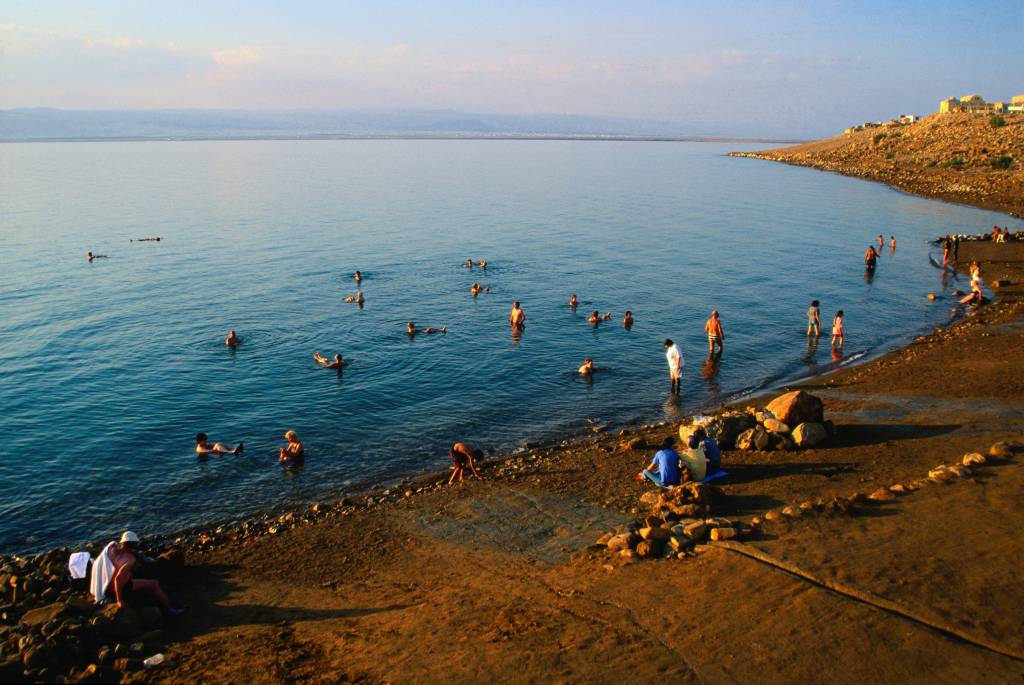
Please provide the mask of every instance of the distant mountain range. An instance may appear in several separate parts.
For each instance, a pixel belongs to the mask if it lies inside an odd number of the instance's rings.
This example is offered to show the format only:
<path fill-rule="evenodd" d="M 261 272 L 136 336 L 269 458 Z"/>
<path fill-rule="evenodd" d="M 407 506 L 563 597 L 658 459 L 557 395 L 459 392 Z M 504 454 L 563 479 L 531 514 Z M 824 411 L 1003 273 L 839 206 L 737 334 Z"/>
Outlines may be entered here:
<path fill-rule="evenodd" d="M 416 137 L 445 138 L 622 138 L 699 140 L 731 140 L 727 138 L 687 135 L 679 125 L 661 122 L 577 115 L 516 115 L 482 114 L 451 110 L 286 110 L 271 111 L 183 109 L 179 110 L 68 110 L 45 108 L 0 109 L 0 141 L 58 140 L 327 138 Z M 770 140 L 763 142 L 800 142 Z"/>

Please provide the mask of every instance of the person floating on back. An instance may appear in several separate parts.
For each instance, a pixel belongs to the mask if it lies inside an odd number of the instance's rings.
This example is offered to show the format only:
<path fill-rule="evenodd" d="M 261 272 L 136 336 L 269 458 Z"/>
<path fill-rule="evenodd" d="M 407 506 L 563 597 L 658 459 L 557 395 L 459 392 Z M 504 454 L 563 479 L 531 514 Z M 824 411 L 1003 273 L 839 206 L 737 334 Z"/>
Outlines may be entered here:
<path fill-rule="evenodd" d="M 625 329 L 629 330 L 633 325 L 634 321 L 632 313 L 630 310 L 626 310 L 625 315 L 623 321 L 623 325 Z"/>
<path fill-rule="evenodd" d="M 719 318 L 719 314 L 717 310 L 712 310 L 709 320 L 707 321 L 704 329 L 708 336 L 709 352 L 709 356 L 714 356 L 714 349 L 717 344 L 719 357 L 724 350 L 724 331 Z"/>
<path fill-rule="evenodd" d="M 669 369 L 670 381 L 670 392 L 674 394 L 679 393 L 681 378 L 681 371 L 683 364 L 683 354 L 680 348 L 670 339 L 665 338 L 663 345 L 666 351 L 666 357 Z"/>
<path fill-rule="evenodd" d="M 448 483 L 450 486 L 457 478 L 459 483 L 463 482 L 465 472 L 467 467 L 475 477 L 480 480 L 484 480 L 477 470 L 475 464 L 475 460 L 483 459 L 483 452 L 479 449 L 467 443 L 457 442 L 449 450 L 449 455 L 452 465 L 452 473 Z"/>
<path fill-rule="evenodd" d="M 670 436 L 664 439 L 661 449 L 655 454 L 649 466 L 637 475 L 637 481 L 646 478 L 658 486 L 663 488 L 680 484 L 681 480 L 680 463 L 680 455 L 674 450 L 675 439 Z"/>
<path fill-rule="evenodd" d="M 364 305 L 365 299 L 361 291 L 357 291 L 356 295 L 344 297 L 342 301 L 349 303 L 355 303 L 359 305 Z"/>
<path fill-rule="evenodd" d="M 838 310 L 835 315 L 833 322 L 832 333 L 832 347 L 835 349 L 842 349 L 844 342 L 843 310 Z"/>
<path fill-rule="evenodd" d="M 414 322 L 407 322 L 406 332 L 408 336 L 412 337 L 420 333 L 427 334 L 433 334 L 437 333 L 446 334 L 447 330 L 446 325 L 438 328 L 428 326 L 418 330 Z"/>
<path fill-rule="evenodd" d="M 225 345 L 231 349 L 235 348 L 242 343 L 235 330 L 230 330 L 224 342 Z"/>
<path fill-rule="evenodd" d="M 519 301 L 515 301 L 509 314 L 508 321 L 511 327 L 515 330 L 522 330 L 525 326 L 525 314 L 522 309 Z"/>
<path fill-rule="evenodd" d="M 304 447 L 297 435 L 293 430 L 289 430 L 283 435 L 287 442 L 287 446 L 279 448 L 279 462 L 286 464 L 300 464 L 304 459 Z"/>
<path fill-rule="evenodd" d="M 94 254 L 91 251 L 87 253 L 87 258 L 89 262 L 91 262 L 96 259 L 104 258 L 108 258 L 108 255 Z"/>
<path fill-rule="evenodd" d="M 807 311 L 808 324 L 806 336 L 811 337 L 812 331 L 815 338 L 819 337 L 821 324 L 819 300 L 813 300 Z"/>
<path fill-rule="evenodd" d="M 324 368 L 341 370 L 343 368 L 351 364 L 351 361 L 344 361 L 341 354 L 335 354 L 333 360 L 329 360 L 318 352 L 314 352 L 313 356 L 314 360 Z"/>
<path fill-rule="evenodd" d="M 210 442 L 206 433 L 198 433 L 196 436 L 196 444 L 195 451 L 200 456 L 228 454 L 236 455 L 242 453 L 244 449 L 244 443 L 240 443 L 236 446 L 232 448 L 226 446 L 219 442 L 213 443 Z"/>

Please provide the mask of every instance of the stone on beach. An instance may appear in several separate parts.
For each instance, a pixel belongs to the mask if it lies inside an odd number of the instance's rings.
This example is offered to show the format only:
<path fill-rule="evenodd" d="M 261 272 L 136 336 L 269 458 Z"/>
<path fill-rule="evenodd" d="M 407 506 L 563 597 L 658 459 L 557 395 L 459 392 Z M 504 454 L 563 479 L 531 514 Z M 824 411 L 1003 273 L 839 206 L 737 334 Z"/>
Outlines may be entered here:
<path fill-rule="evenodd" d="M 766 408 L 773 416 L 784 423 L 792 426 L 807 422 L 820 423 L 824 420 L 824 410 L 822 400 L 802 390 L 798 390 L 781 395 L 768 404 Z"/>
<path fill-rule="evenodd" d="M 785 423 L 779 420 L 771 418 L 767 418 L 763 423 L 764 428 L 769 432 L 783 434 L 790 432 L 790 427 Z"/>
<path fill-rule="evenodd" d="M 887 501 L 896 499 L 898 495 L 886 488 L 881 488 L 868 495 L 868 499 L 875 501 Z"/>
<path fill-rule="evenodd" d="M 979 453 L 970 453 L 964 455 L 962 459 L 963 465 L 968 466 L 985 464 L 987 460 L 985 456 Z"/>
<path fill-rule="evenodd" d="M 796 426 L 792 432 L 792 438 L 796 445 L 801 448 L 808 448 L 816 446 L 828 438 L 828 433 L 826 429 L 822 424 L 813 422 L 804 422 Z"/>
<path fill-rule="evenodd" d="M 1024 452 L 1024 443 L 1012 440 L 1000 441 L 993 444 L 989 450 L 989 456 L 1000 458 L 1011 458 L 1017 453 Z"/>
<path fill-rule="evenodd" d="M 737 529 L 733 528 L 728 528 L 719 527 L 711 529 L 710 533 L 710 537 L 712 541 L 729 540 L 734 539 L 738 537 Z"/>

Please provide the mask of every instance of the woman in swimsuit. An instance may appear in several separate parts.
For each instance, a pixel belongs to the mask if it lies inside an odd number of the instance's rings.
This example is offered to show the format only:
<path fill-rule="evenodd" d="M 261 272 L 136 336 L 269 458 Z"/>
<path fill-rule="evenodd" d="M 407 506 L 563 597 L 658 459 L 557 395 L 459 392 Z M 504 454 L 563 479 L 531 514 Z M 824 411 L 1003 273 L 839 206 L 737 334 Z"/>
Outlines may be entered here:
<path fill-rule="evenodd" d="M 832 344 L 833 348 L 838 349 L 843 347 L 844 340 L 843 311 L 839 310 L 834 317 L 832 333 L 833 333 Z"/>
<path fill-rule="evenodd" d="M 303 462 L 304 457 L 304 447 L 293 430 L 290 430 L 283 434 L 288 443 L 285 447 L 279 448 L 279 461 L 286 464 Z"/>
<path fill-rule="evenodd" d="M 808 324 L 806 336 L 810 336 L 813 330 L 814 336 L 815 338 L 819 337 L 821 324 L 819 304 L 819 300 L 813 300 L 807 312 Z"/>

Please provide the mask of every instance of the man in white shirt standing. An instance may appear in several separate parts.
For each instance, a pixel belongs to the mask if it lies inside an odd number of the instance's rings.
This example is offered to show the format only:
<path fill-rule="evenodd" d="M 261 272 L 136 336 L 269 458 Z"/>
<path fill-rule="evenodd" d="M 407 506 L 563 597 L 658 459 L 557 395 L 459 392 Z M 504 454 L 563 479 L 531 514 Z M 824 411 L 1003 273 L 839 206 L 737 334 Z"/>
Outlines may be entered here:
<path fill-rule="evenodd" d="M 683 364 L 683 354 L 679 346 L 671 340 L 666 338 L 664 342 L 664 346 L 666 350 L 666 358 L 668 363 L 671 386 L 670 390 L 672 394 L 678 394 L 680 387 L 681 375 L 681 371 Z"/>

